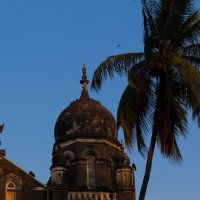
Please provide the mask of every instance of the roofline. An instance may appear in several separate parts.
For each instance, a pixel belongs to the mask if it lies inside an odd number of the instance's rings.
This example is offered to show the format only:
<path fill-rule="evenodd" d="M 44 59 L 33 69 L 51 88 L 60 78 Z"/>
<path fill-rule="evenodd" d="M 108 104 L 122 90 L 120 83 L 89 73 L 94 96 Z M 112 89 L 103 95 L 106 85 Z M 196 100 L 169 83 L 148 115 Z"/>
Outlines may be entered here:
<path fill-rule="evenodd" d="M 35 181 L 39 183 L 39 184 L 45 188 L 47 188 L 47 186 L 39 181 L 39 180 L 35 178 L 29 174 L 24 170 L 11 161 L 5 157 L 0 155 L 0 158 L 4 159 L 10 163 L 11 164 L 18 168 L 20 170 L 31 178 Z"/>

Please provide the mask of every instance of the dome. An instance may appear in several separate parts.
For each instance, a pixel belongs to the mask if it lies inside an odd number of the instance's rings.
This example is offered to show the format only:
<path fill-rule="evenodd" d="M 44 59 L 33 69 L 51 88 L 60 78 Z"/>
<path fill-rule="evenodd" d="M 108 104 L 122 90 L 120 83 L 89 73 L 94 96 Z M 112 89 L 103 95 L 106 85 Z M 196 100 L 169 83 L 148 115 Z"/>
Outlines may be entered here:
<path fill-rule="evenodd" d="M 59 116 L 56 122 L 55 129 L 55 140 L 57 141 L 65 138 L 76 133 L 78 133 L 84 136 L 84 134 L 93 134 L 101 136 L 101 135 L 105 135 L 114 139 L 117 139 L 117 127 L 115 119 L 109 111 L 97 101 L 90 98 L 88 94 L 87 87 L 88 82 L 86 75 L 86 70 L 84 66 L 83 71 L 83 79 L 80 81 L 83 86 L 83 88 L 80 99 L 73 102 L 66 108 L 63 111 Z"/>

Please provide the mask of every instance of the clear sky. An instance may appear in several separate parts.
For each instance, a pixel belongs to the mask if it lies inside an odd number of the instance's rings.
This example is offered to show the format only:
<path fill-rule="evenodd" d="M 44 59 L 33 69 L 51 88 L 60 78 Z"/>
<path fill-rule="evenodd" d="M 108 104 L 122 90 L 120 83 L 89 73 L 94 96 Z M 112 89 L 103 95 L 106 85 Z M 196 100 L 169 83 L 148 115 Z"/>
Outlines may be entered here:
<path fill-rule="evenodd" d="M 142 40 L 142 24 L 140 0 L 56 0 L 7 0 L 0 2 L 0 105 L 0 122 L 5 124 L 4 132 L 0 137 L 2 144 L 1 148 L 7 149 L 7 158 L 11 160 L 26 171 L 33 171 L 41 182 L 46 183 L 50 174 L 51 156 L 54 139 L 54 125 L 59 114 L 72 101 L 79 98 L 81 89 L 79 82 L 81 78 L 81 70 L 83 62 L 87 65 L 88 77 L 91 81 L 93 70 L 108 56 L 121 53 L 143 51 Z M 154 159 L 152 173 L 147 194 L 147 200 L 178 200 L 199 199 L 200 161 L 199 151 L 200 131 L 191 120 L 187 140 L 180 138 L 179 143 L 184 160 L 181 165 L 174 164 L 163 158 L 157 149 Z M 99 94 L 90 90 L 90 96 L 98 100 L 116 116 L 116 111 L 120 96 L 127 83 L 126 78 L 116 78 L 112 81 L 107 80 Z M 137 165 L 136 177 L 136 189 L 138 194 L 144 172 L 145 161 L 134 148 L 131 154 L 131 161 Z M 198 0 L 195 7 L 200 9 L 200 4 Z M 123 134 L 121 130 L 118 135 L 122 138 Z"/>

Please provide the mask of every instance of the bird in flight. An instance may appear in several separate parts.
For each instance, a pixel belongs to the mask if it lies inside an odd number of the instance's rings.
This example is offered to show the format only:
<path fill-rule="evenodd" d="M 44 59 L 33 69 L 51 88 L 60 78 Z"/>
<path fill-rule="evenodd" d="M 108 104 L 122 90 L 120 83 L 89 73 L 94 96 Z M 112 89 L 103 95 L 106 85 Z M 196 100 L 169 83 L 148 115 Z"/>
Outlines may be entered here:
<path fill-rule="evenodd" d="M 4 125 L 3 123 L 1 126 L 0 124 L 0 133 L 2 133 Z"/>

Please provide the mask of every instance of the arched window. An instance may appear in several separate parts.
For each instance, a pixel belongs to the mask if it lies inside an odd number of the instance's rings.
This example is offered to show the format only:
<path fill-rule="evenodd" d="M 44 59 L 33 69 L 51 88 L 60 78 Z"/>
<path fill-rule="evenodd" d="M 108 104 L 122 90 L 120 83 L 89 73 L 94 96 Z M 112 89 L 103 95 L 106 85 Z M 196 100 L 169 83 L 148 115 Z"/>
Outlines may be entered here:
<path fill-rule="evenodd" d="M 91 189 L 95 188 L 95 156 L 91 155 L 88 155 L 87 158 L 87 185 L 89 189 Z"/>
<path fill-rule="evenodd" d="M 9 181 L 6 186 L 6 200 L 16 200 L 16 187 L 14 182 L 13 181 Z"/>

